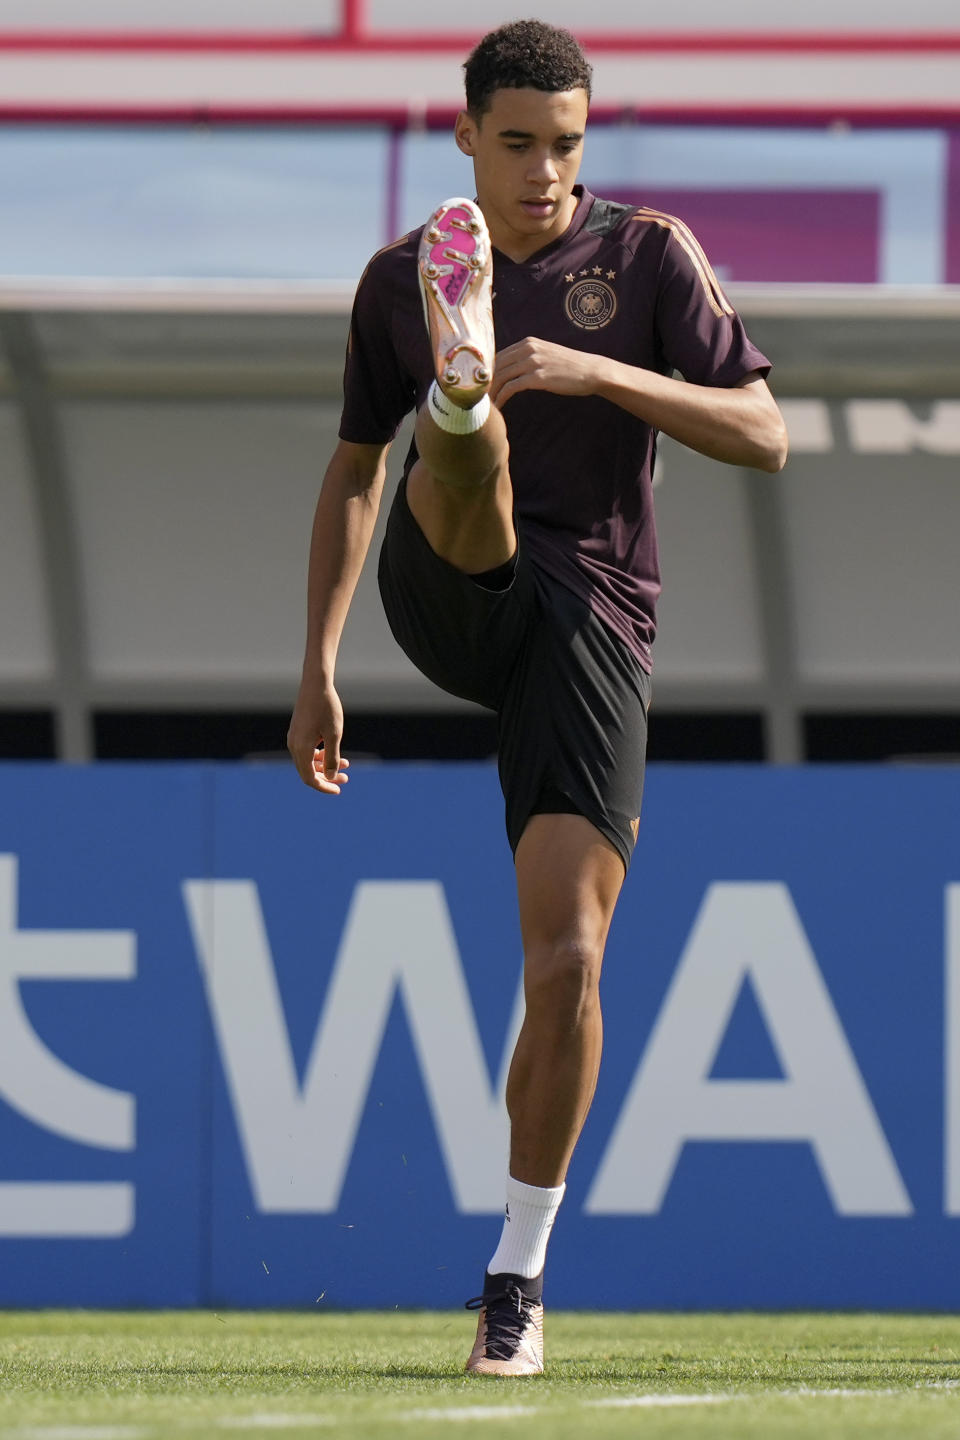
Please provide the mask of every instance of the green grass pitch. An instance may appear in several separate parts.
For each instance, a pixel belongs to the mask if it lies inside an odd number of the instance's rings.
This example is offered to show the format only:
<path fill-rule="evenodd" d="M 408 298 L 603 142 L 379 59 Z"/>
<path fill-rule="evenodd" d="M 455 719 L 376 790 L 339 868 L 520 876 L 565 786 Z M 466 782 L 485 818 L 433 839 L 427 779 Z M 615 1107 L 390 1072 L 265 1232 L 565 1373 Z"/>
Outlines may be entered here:
<path fill-rule="evenodd" d="M 321 1313 L 0 1312 L 0 1435 L 5 1440 L 158 1440 L 163 1437 L 275 1436 L 280 1433 L 366 1437 L 483 1436 L 589 1440 L 640 1436 L 645 1440 L 777 1440 L 781 1437 L 887 1437 L 891 1440 L 955 1440 L 960 1434 L 960 1318 L 951 1316 L 845 1315 L 691 1315 L 547 1313 L 547 1372 L 543 1378 L 509 1381 L 464 1376 L 461 1369 L 472 1340 L 475 1317 L 458 1313 Z"/>

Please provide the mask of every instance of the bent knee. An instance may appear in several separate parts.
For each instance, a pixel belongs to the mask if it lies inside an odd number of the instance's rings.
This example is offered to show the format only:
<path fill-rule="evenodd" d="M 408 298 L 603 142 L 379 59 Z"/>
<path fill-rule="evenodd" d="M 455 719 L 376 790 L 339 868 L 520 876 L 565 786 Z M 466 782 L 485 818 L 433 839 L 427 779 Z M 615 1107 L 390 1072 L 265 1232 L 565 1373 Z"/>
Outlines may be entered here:
<path fill-rule="evenodd" d="M 512 509 L 512 493 L 507 479 L 505 491 L 499 484 L 452 487 L 441 483 L 418 461 L 407 481 L 406 499 L 411 514 L 435 553 L 465 573 L 484 572 L 507 562 L 516 551 L 516 539 Z"/>
<path fill-rule="evenodd" d="M 542 1004 L 554 1011 L 563 1010 L 579 1011 L 597 995 L 603 952 L 601 945 L 571 938 L 565 938 L 530 947 L 525 958 L 525 991 L 528 1010 Z"/>
<path fill-rule="evenodd" d="M 407 480 L 407 493 L 427 504 L 460 508 L 465 504 L 483 505 L 495 502 L 499 491 L 510 484 L 508 469 L 499 460 L 479 454 L 470 460 L 461 459 L 457 466 L 450 466 L 444 469 L 433 468 L 420 458 L 414 463 Z"/>

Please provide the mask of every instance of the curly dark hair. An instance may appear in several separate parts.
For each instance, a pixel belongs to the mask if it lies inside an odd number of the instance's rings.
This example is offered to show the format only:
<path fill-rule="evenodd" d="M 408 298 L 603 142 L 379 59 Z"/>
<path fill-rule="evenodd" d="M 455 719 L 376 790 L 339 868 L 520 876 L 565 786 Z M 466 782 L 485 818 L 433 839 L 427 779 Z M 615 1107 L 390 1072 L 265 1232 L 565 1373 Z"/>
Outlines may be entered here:
<path fill-rule="evenodd" d="M 556 92 L 584 88 L 590 98 L 592 70 L 579 43 L 571 33 L 536 19 L 527 19 L 508 23 L 488 33 L 477 45 L 464 64 L 467 109 L 478 119 L 488 110 L 494 91 L 503 88 L 531 88 L 547 92 Z"/>

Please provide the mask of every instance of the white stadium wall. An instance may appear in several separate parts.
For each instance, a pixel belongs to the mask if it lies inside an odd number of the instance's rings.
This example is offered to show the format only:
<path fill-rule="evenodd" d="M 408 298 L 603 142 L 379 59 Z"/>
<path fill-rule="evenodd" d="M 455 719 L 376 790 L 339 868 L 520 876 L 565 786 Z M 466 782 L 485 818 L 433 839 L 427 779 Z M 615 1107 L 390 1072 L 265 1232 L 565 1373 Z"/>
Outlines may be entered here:
<path fill-rule="evenodd" d="M 167 113 L 368 111 L 375 108 L 414 113 L 459 103 L 459 63 L 482 27 L 467 20 L 438 25 L 435 7 L 382 0 L 321 0 L 315 4 L 281 0 L 267 8 L 253 3 L 129 4 L 103 0 L 82 7 L 48 0 L 32 6 L 26 23 L 21 6 L 0 5 L 0 93 L 6 113 Z M 955 110 L 960 89 L 960 51 L 955 7 L 946 0 L 920 0 L 905 18 L 894 6 L 866 7 L 854 0 L 797 7 L 744 0 L 718 11 L 703 0 L 683 0 L 670 8 L 667 24 L 645 25 L 634 4 L 605 2 L 585 9 L 569 0 L 554 0 L 549 18 L 583 35 L 595 67 L 597 104 L 654 111 L 805 108 Z M 515 17 L 514 6 L 497 2 L 484 7 L 484 27 Z"/>

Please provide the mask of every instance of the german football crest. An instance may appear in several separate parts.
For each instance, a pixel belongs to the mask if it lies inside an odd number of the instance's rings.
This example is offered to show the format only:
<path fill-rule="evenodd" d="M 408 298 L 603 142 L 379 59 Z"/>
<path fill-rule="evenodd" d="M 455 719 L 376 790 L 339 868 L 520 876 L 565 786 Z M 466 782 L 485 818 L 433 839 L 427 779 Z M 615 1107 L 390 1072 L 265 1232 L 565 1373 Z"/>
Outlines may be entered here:
<path fill-rule="evenodd" d="M 617 302 L 615 293 L 611 286 L 602 279 L 590 277 L 573 284 L 567 291 L 564 302 L 565 312 L 574 325 L 586 330 L 595 330 L 606 326 L 616 314 Z"/>

